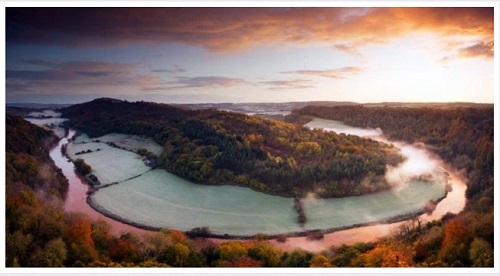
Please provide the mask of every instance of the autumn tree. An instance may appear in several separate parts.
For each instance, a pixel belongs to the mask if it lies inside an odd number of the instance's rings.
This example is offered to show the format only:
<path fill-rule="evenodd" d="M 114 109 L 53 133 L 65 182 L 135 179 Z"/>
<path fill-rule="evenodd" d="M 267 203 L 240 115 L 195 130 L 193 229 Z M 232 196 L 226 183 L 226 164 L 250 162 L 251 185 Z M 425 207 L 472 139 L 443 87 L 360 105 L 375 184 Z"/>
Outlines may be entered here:
<path fill-rule="evenodd" d="M 97 258 L 97 253 L 94 246 L 94 241 L 92 237 L 92 230 L 90 221 L 85 215 L 74 213 L 67 217 L 67 220 L 65 224 L 65 228 L 63 231 L 63 239 L 67 246 L 68 256 L 66 263 L 70 266 L 75 264 L 82 265 L 88 264 Z"/>
<path fill-rule="evenodd" d="M 190 248 L 186 245 L 180 242 L 176 242 L 176 243 L 168 247 L 161 252 L 159 257 L 158 260 L 165 263 L 175 267 L 182 267 L 186 265 L 191 252 Z"/>
<path fill-rule="evenodd" d="M 469 263 L 469 255 L 468 253 L 473 236 L 472 231 L 462 218 L 455 218 L 445 223 L 444 237 L 439 254 L 439 259 L 453 266 L 467 266 Z"/>

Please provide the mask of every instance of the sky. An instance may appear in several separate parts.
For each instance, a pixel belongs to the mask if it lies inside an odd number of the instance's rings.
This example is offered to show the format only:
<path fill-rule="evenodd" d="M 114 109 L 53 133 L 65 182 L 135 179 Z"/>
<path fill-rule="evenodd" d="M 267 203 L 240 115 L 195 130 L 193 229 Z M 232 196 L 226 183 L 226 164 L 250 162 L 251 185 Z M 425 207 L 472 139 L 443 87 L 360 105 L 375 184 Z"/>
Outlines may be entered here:
<path fill-rule="evenodd" d="M 268 102 L 312 101 L 393 102 L 467 102 L 494 103 L 494 8 L 363 8 L 192 8 L 6 8 L 6 103 L 78 103 L 101 97 L 173 103 Z"/>

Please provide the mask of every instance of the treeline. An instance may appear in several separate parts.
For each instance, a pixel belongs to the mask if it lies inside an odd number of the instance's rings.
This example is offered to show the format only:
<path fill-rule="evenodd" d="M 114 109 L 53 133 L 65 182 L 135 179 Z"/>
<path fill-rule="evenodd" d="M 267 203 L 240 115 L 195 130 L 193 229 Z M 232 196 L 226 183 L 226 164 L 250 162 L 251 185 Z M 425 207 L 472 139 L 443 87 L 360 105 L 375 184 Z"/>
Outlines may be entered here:
<path fill-rule="evenodd" d="M 272 121 L 236 113 L 213 110 L 185 110 L 162 104 L 139 102 L 134 103 L 110 99 L 99 99 L 62 109 L 63 116 L 70 119 L 70 125 L 94 137 L 113 132 L 150 136 L 165 149 L 158 161 L 159 166 L 182 177 L 198 183 L 209 184 L 232 183 L 249 187 L 257 191 L 288 196 L 302 196 L 311 191 L 322 197 L 337 197 L 366 194 L 388 188 L 389 184 L 383 178 L 387 165 L 394 165 L 402 161 L 399 151 L 393 146 L 354 136 L 339 135 L 321 130 L 310 130 L 304 127 L 277 121 Z"/>
<path fill-rule="evenodd" d="M 466 192 L 467 202 L 465 210 L 456 216 L 447 216 L 442 222 L 426 227 L 419 227 L 404 232 L 399 239 L 389 239 L 383 242 L 381 246 L 403 244 L 409 251 L 412 264 L 420 266 L 493 266 L 493 231 L 494 159 L 493 122 L 494 114 L 493 107 L 473 108 L 398 108 L 353 106 L 331 107 L 310 106 L 294 111 L 287 119 L 307 121 L 315 117 L 342 121 L 349 125 L 367 128 L 381 128 L 388 138 L 413 143 L 422 142 L 456 169 L 463 171 L 468 179 Z"/>

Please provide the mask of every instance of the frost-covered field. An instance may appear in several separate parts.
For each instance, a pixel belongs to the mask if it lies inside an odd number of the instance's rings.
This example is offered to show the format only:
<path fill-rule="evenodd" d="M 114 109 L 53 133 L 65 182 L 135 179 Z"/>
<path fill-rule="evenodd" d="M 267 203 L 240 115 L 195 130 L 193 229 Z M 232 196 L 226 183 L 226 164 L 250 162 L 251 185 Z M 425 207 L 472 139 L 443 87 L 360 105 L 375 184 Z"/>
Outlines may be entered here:
<path fill-rule="evenodd" d="M 67 119 L 63 118 L 55 117 L 53 118 L 23 118 L 26 120 L 31 123 L 36 125 L 45 127 L 54 131 L 55 134 L 60 138 L 64 137 L 65 133 L 65 131 L 62 127 L 58 127 L 59 125 L 65 121 L 67 121 Z M 47 113 L 44 115 L 52 115 L 52 113 Z M 34 113 L 37 113 L 33 111 L 30 115 Z"/>
<path fill-rule="evenodd" d="M 296 222 L 296 214 L 293 208 L 293 202 L 292 198 L 286 198 L 259 193 L 247 188 L 232 186 L 209 186 L 194 184 L 178 177 L 163 170 L 157 169 L 144 174 L 140 177 L 98 190 L 92 197 L 96 203 L 109 212 L 140 224 L 158 227 L 166 227 L 183 230 L 190 230 L 195 227 L 208 226 L 211 232 L 217 234 L 244 235 L 253 235 L 257 233 L 267 233 L 271 234 L 302 231 Z"/>
<path fill-rule="evenodd" d="M 293 199 L 268 195 L 237 186 L 208 186 L 193 184 L 163 170 L 154 170 L 134 179 L 99 190 L 92 196 L 95 203 L 105 210 L 125 219 L 147 226 L 173 228 L 183 230 L 189 230 L 195 227 L 208 226 L 213 234 L 250 235 L 259 233 L 276 234 L 304 231 L 297 223 L 297 215 L 293 208 Z M 304 229 L 330 229 L 383 220 L 420 211 L 428 201 L 441 198 L 445 193 L 444 184 L 430 184 L 422 182 L 413 182 L 397 189 L 364 196 L 335 199 L 305 199 L 304 208 L 308 220 Z"/>
<path fill-rule="evenodd" d="M 71 159 L 81 158 L 92 167 L 92 173 L 97 176 L 101 184 L 107 184 L 122 181 L 138 175 L 150 170 L 150 167 L 145 165 L 142 157 L 132 152 L 112 147 L 104 143 L 95 143 L 85 135 L 81 135 L 73 142 L 68 145 L 67 152 Z M 76 155 L 77 152 L 90 150 L 93 152 Z"/>
<path fill-rule="evenodd" d="M 116 133 L 112 133 L 100 137 L 95 139 L 99 139 L 102 142 L 112 142 L 121 147 L 134 151 L 136 151 L 141 148 L 144 148 L 158 156 L 162 153 L 162 147 L 154 142 L 151 138 L 143 137 L 132 135 L 120 134 Z"/>
<path fill-rule="evenodd" d="M 317 228 L 322 229 L 335 228 L 359 224 L 386 220 L 388 219 L 421 211 L 429 200 L 436 200 L 440 199 L 446 194 L 445 183 L 427 183 L 419 181 L 415 181 L 391 190 L 369 195 L 343 198 L 323 199 L 306 199 L 304 202 L 304 207 L 308 220 L 306 226 L 313 229 Z"/>

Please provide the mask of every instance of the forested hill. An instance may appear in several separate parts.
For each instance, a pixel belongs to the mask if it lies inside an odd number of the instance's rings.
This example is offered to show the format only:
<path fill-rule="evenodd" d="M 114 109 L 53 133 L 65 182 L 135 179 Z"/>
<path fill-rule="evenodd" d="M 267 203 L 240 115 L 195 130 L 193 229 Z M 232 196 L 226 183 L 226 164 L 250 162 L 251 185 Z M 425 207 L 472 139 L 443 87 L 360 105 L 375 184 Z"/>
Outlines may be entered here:
<path fill-rule="evenodd" d="M 55 166 L 47 152 L 49 147 L 57 142 L 57 137 L 50 131 L 36 126 L 18 117 L 6 114 L 6 184 L 7 192 L 11 189 L 17 191 L 26 189 L 28 185 L 32 189 L 42 189 L 50 195 L 62 198 L 65 194 L 68 188 L 67 181 L 58 168 Z"/>
<path fill-rule="evenodd" d="M 185 110 L 162 104 L 142 102 L 129 102 L 104 98 L 62 109 L 63 116 L 70 119 L 69 125 L 94 137 L 113 132 L 148 136 L 164 147 L 164 151 L 160 157 L 159 164 L 168 171 L 196 182 L 206 184 L 216 184 L 233 183 L 249 187 L 257 191 L 288 196 L 302 196 L 309 192 L 315 192 L 322 197 L 338 197 L 375 192 L 389 187 L 383 178 L 388 164 L 393 165 L 403 161 L 397 149 L 391 146 L 371 140 L 316 130 L 310 130 L 304 127 L 277 121 L 272 121 L 236 113 L 213 110 Z"/>

